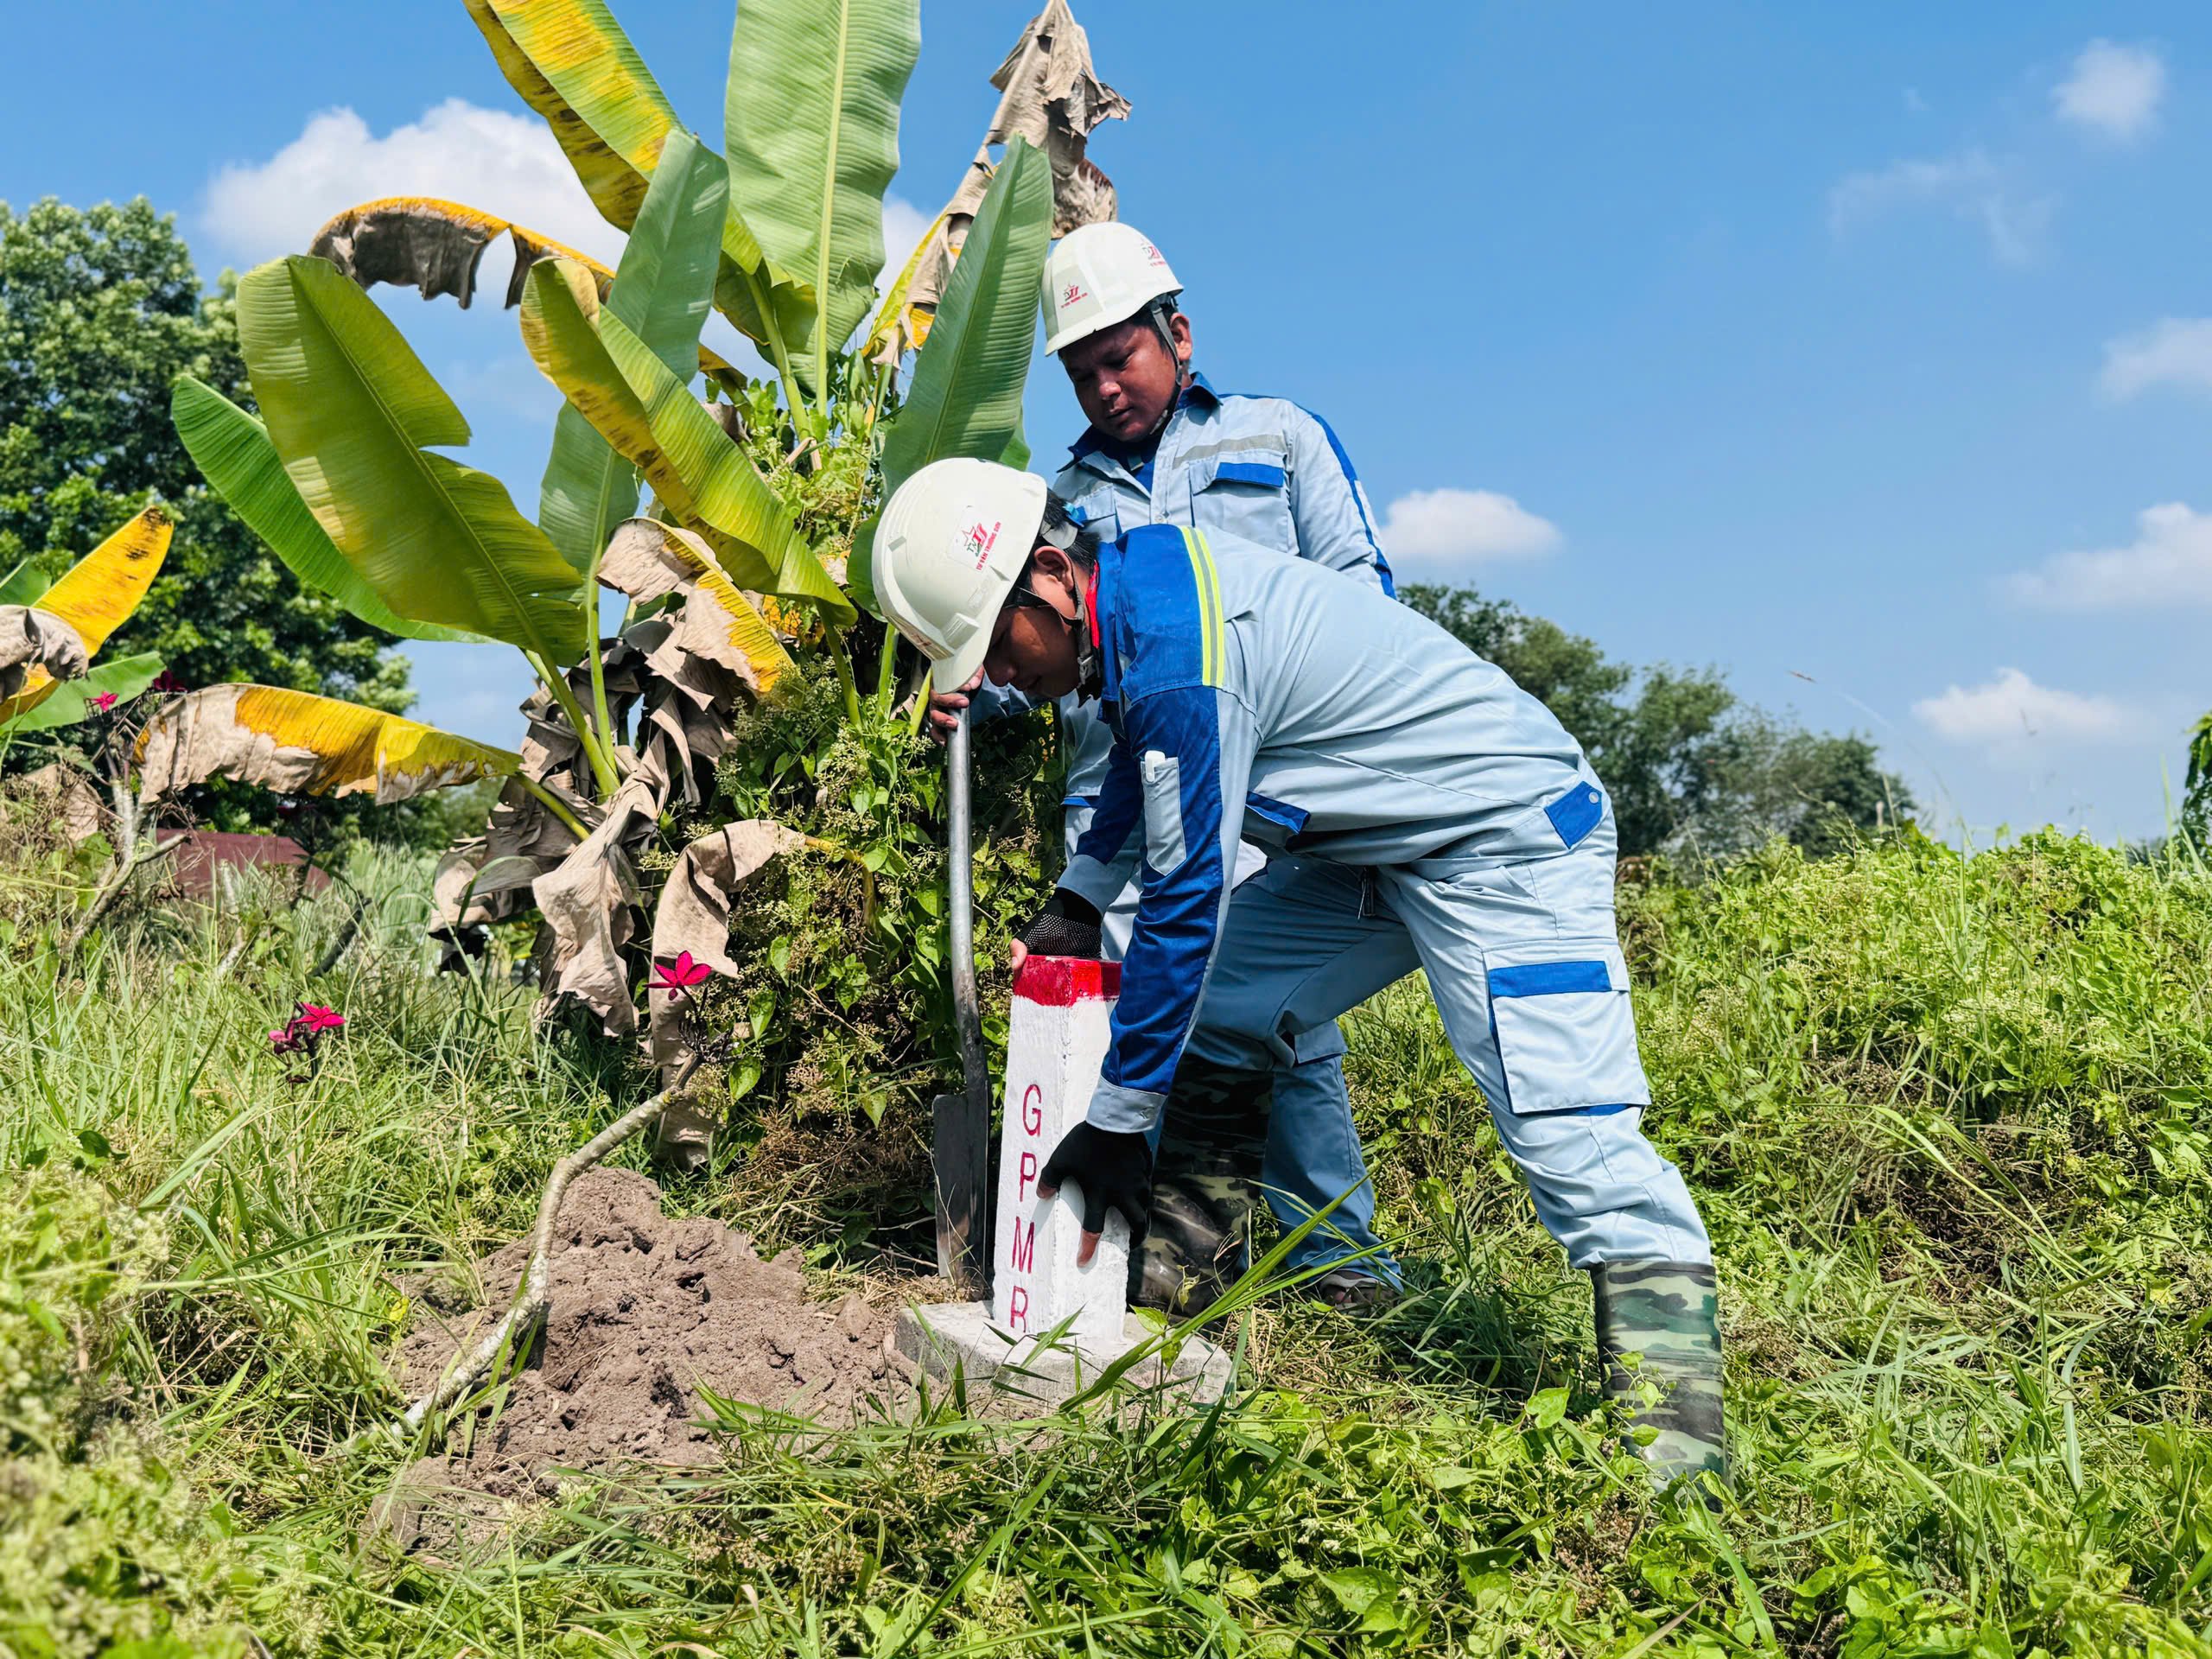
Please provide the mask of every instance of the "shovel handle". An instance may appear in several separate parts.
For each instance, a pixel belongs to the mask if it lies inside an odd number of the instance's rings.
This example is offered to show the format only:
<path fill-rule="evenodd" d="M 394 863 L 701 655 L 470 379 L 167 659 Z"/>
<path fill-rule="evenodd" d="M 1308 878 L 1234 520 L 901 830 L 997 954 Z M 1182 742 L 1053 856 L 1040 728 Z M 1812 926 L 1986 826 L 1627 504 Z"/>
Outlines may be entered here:
<path fill-rule="evenodd" d="M 970 738 L 972 709 L 963 710 L 947 743 L 950 934 L 953 999 L 963 1071 L 963 1094 L 939 1097 L 935 1133 L 939 1270 L 978 1288 L 988 1287 L 989 1255 L 985 1198 L 988 1185 L 988 1073 L 982 1040 L 974 957 Z"/>

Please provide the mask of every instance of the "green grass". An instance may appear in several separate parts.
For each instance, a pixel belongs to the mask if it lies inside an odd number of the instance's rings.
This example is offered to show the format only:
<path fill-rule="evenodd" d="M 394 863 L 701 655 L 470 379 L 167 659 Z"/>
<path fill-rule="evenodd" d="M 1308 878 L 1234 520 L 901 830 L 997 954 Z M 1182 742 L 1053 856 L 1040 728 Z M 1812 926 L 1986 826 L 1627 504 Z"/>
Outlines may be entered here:
<path fill-rule="evenodd" d="M 629 1102 L 622 1061 L 532 1034 L 524 990 L 426 974 L 424 863 L 362 849 L 348 873 L 369 899 L 363 939 L 331 976 L 310 977 L 352 903 L 263 887 L 212 924 L 125 913 L 66 969 L 39 940 L 72 895 L 66 869 L 18 859 L 0 871 L 0 1072 L 11 1085 L 0 1122 L 0 1654 L 2212 1654 L 2212 879 L 2050 836 L 1968 859 L 1910 840 L 1812 866 L 1783 851 L 1696 890 L 1659 884 L 1624 894 L 1658 1136 L 1700 1192 L 1721 1261 L 1734 1497 L 1719 1515 L 1650 1496 L 1598 1396 L 1586 1288 L 1541 1234 L 1417 982 L 1395 988 L 1352 1019 L 1354 1091 L 1414 1293 L 1389 1317 L 1363 1323 L 1280 1297 L 1239 1321 L 1247 1389 L 1214 1414 L 1071 1414 L 1011 1437 L 936 1401 L 915 1420 L 835 1433 L 728 1407 L 721 1462 L 681 1476 L 575 1481 L 493 1554 L 454 1566 L 393 1557 L 363 1524 L 411 1449 L 334 1446 L 403 1403 L 380 1363 L 422 1271 L 450 1271 L 524 1227 L 547 1164 Z M 348 1017 L 310 1082 L 269 1053 L 266 1035 L 303 995 Z M 671 1202 L 758 1223 L 781 1177 L 740 1160 Z M 868 1268 L 870 1242 L 828 1205 L 789 1224 L 824 1269 Z"/>

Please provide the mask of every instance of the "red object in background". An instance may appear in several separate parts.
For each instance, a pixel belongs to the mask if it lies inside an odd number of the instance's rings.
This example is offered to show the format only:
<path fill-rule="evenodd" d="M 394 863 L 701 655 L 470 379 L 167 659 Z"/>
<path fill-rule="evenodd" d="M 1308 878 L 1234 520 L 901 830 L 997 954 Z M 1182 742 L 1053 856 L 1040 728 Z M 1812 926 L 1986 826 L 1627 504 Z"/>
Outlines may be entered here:
<path fill-rule="evenodd" d="M 296 841 L 286 836 L 194 830 L 186 836 L 185 843 L 174 856 L 172 870 L 186 896 L 203 899 L 214 896 L 219 869 L 264 868 L 295 872 L 306 858 L 305 849 Z M 321 893 L 330 886 L 330 877 L 320 868 L 309 868 L 306 875 L 306 891 Z"/>

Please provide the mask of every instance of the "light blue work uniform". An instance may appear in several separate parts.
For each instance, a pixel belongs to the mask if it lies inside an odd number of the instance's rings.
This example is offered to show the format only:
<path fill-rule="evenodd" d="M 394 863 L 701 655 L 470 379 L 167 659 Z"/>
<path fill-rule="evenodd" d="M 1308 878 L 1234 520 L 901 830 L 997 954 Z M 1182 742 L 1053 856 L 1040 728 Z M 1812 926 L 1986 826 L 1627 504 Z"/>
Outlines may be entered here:
<path fill-rule="evenodd" d="M 1219 393 L 1202 374 L 1194 373 L 1148 453 L 1130 456 L 1091 431 L 1076 443 L 1052 487 L 1106 543 L 1147 524 L 1190 524 L 1232 533 L 1272 553 L 1294 555 L 1390 595 L 1395 590 L 1368 500 L 1343 446 L 1323 420 L 1282 397 Z M 1292 1270 L 1319 1268 L 1357 1253 L 1362 1268 L 1395 1280 L 1397 1270 L 1373 1230 L 1374 1193 L 1367 1179 L 1342 1070 L 1344 1042 L 1332 1018 L 1325 1020 L 1291 1051 L 1239 1062 L 1246 1068 L 1273 1071 L 1273 1101 L 1259 1181 L 1286 1230 L 1335 1205 L 1287 1262 Z M 1064 830 L 1070 855 L 1090 823 L 1114 737 L 1093 706 L 1067 696 L 1058 710 L 1066 768 Z M 1122 957 L 1135 917 L 1139 893 L 1134 880 L 1102 910 L 1107 957 Z M 1262 855 L 1249 847 L 1233 874 L 1238 880 L 1258 871 Z"/>
<path fill-rule="evenodd" d="M 1439 627 L 1382 595 L 1224 533 L 1139 528 L 1102 550 L 1095 594 L 1104 675 L 1100 711 L 1116 735 L 1100 801 L 1060 885 L 1103 906 L 1138 874 L 1141 893 L 1107 1058 L 1087 1116 L 1103 1129 L 1142 1131 L 1157 1122 L 1184 1050 L 1227 1065 L 1294 1058 L 1300 1039 L 1416 967 L 1425 969 L 1454 1050 L 1483 1089 L 1502 1141 L 1528 1179 L 1538 1215 L 1578 1268 L 1608 1260 L 1710 1261 L 1709 1240 L 1680 1173 L 1641 1134 L 1649 1100 L 1611 907 L 1615 836 L 1611 804 L 1573 740 L 1542 705 Z M 1276 854 L 1264 873 L 1238 887 L 1229 878 L 1244 838 Z"/>

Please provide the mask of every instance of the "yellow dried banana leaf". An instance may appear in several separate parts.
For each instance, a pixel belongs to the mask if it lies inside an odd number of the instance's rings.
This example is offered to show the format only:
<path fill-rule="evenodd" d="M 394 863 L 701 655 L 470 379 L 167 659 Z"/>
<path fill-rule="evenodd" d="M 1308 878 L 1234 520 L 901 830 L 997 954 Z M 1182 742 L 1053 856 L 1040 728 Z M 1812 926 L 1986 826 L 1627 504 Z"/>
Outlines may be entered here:
<path fill-rule="evenodd" d="M 233 683 L 188 693 L 164 704 L 140 735 L 133 757 L 141 772 L 140 799 L 151 804 L 218 775 L 289 794 L 343 796 L 370 793 L 378 804 L 396 803 L 433 790 L 514 772 L 521 764 L 519 755 L 362 705 L 283 689 Z"/>
<path fill-rule="evenodd" d="M 319 230 L 308 251 L 332 262 L 364 289 L 379 283 L 416 286 L 425 299 L 450 295 L 465 309 L 474 298 L 478 268 L 486 246 L 504 234 L 510 238 L 515 257 L 505 303 L 509 308 L 518 303 L 527 269 L 539 258 L 554 256 L 574 259 L 593 272 L 603 295 L 614 272 L 557 240 L 466 204 L 430 197 L 390 197 L 358 204 L 336 215 Z"/>
<path fill-rule="evenodd" d="M 365 289 L 379 283 L 416 286 L 424 298 L 454 296 L 464 309 L 471 303 L 483 251 L 501 235 L 509 237 L 514 253 L 504 305 L 510 309 L 518 304 L 530 268 L 541 259 L 552 257 L 573 260 L 590 273 L 604 301 L 617 274 L 607 266 L 546 235 L 464 204 L 429 197 L 391 197 L 359 204 L 332 218 L 317 233 L 309 252 L 328 260 Z M 734 397 L 750 383 L 747 375 L 703 344 L 696 349 L 700 372 Z"/>
<path fill-rule="evenodd" d="M 58 619 L 73 631 L 87 662 L 138 607 L 161 568 L 175 528 L 168 513 L 159 506 L 149 506 L 118 529 L 39 596 L 37 610 Z M 45 666 L 31 666 L 14 695 L 0 702 L 0 721 L 28 712 L 50 696 L 58 679 Z"/>
<path fill-rule="evenodd" d="M 670 643 L 712 660 L 743 678 L 757 695 L 767 696 L 793 664 L 774 629 L 721 570 L 709 543 L 693 532 L 652 519 L 637 517 L 616 528 L 598 568 L 600 581 L 641 604 L 676 593 L 684 601 Z"/>

